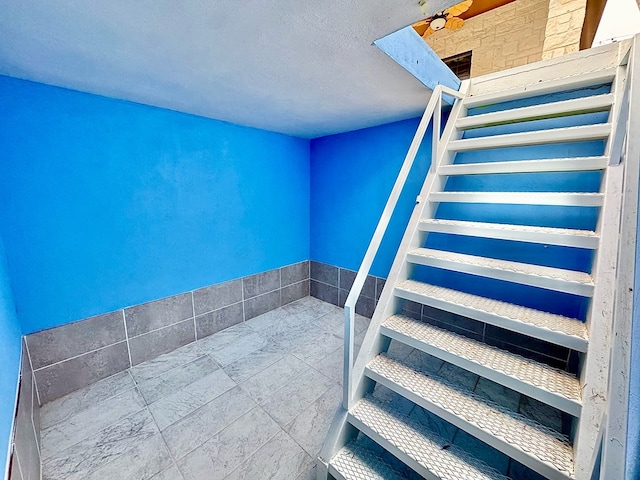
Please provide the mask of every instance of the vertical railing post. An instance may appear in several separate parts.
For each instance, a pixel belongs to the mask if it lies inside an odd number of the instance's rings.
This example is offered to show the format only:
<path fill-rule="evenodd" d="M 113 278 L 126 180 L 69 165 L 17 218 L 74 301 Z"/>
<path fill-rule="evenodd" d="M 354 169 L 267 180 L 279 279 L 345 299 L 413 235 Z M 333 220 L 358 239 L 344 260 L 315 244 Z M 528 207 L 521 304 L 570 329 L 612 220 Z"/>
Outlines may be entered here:
<path fill-rule="evenodd" d="M 432 168 L 435 168 L 436 166 L 439 153 L 439 149 L 441 129 L 441 117 L 442 99 L 441 90 L 439 89 L 433 94 L 437 94 L 437 98 L 433 118 L 432 146 L 432 151 L 431 162 Z"/>
<path fill-rule="evenodd" d="M 351 383 L 353 364 L 353 345 L 352 341 L 354 334 L 354 325 L 355 321 L 354 308 L 348 305 L 345 305 L 344 348 L 343 382 L 343 405 L 346 410 L 349 410 L 352 396 L 352 381 Z"/>

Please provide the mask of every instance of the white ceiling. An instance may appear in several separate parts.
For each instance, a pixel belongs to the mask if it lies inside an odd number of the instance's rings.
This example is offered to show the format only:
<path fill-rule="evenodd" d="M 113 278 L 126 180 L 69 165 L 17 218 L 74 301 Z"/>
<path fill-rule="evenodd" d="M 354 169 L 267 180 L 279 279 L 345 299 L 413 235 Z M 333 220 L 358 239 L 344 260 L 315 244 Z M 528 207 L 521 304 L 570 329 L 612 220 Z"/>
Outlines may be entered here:
<path fill-rule="evenodd" d="M 417 0 L 222 0 L 1 0 L 0 5 L 0 74 L 175 110 L 308 138 L 360 128 L 416 116 L 424 106 L 430 92 L 409 74 L 373 45 L 373 41 L 423 17 Z M 450 6 L 456 0 L 429 0 L 430 13 Z"/>

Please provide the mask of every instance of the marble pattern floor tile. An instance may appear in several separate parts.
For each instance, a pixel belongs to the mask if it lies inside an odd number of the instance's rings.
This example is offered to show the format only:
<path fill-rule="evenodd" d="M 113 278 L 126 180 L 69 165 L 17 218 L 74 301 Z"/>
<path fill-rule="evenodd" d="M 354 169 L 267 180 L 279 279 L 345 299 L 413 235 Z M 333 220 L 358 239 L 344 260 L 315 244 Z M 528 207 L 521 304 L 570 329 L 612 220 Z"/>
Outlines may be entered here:
<path fill-rule="evenodd" d="M 43 406 L 42 410 L 43 480 L 84 480 L 88 479 L 193 480 L 271 479 L 308 480 L 315 478 L 315 459 L 341 400 L 342 354 L 341 309 L 311 297 L 306 297 L 119 373 Z M 356 346 L 361 343 L 368 321 L 358 316 Z"/>
<path fill-rule="evenodd" d="M 41 431 L 42 451 L 42 458 L 46 459 L 59 452 L 68 448 L 97 433 L 119 421 L 145 408 L 144 400 L 137 389 L 129 390 L 106 401 L 97 404 L 75 415 L 63 422 Z"/>
<path fill-rule="evenodd" d="M 46 429 L 63 421 L 68 420 L 75 415 L 93 406 L 97 403 L 130 390 L 134 389 L 136 385 L 129 371 L 124 371 L 81 389 L 67 395 L 42 406 L 40 410 L 40 425 L 42 429 Z"/>
<path fill-rule="evenodd" d="M 219 369 L 219 367 L 209 356 L 203 355 L 192 362 L 175 368 L 165 374 L 143 382 L 138 383 L 140 391 L 148 404 L 153 403 L 165 396 L 170 395 Z"/>

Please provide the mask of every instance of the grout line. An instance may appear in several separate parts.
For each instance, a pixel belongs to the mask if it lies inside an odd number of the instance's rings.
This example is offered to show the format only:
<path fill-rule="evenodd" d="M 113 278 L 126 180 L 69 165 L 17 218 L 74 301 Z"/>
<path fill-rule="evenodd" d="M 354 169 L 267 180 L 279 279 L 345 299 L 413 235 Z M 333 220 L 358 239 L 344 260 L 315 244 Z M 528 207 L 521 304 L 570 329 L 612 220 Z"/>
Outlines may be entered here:
<path fill-rule="evenodd" d="M 241 287 L 242 293 L 241 291 L 242 311 L 242 321 L 244 322 L 246 321 L 245 304 L 244 285 L 244 277 L 241 282 Z"/>
<path fill-rule="evenodd" d="M 44 370 L 53 366 L 61 364 L 66 362 L 83 356 L 88 354 L 97 352 L 113 346 L 121 344 L 126 342 L 126 340 L 122 340 L 115 343 L 89 351 L 76 355 L 54 363 L 44 366 L 34 371 L 34 372 L 38 372 Z M 115 372 L 118 373 L 120 372 Z M 104 377 L 107 378 L 109 377 Z"/>
<path fill-rule="evenodd" d="M 125 333 L 125 339 L 127 346 L 128 355 L 129 361 L 129 368 L 133 367 L 130 349 L 128 332 L 127 330 L 126 317 L 124 309 L 122 309 L 122 315 Z"/>
<path fill-rule="evenodd" d="M 27 338 L 27 336 L 24 336 L 24 343 L 27 354 L 28 359 L 33 379 L 33 382 L 36 390 L 36 394 L 38 401 L 39 406 L 42 405 L 38 388 L 37 387 L 37 380 L 36 380 L 32 363 Z M 32 410 L 32 417 L 33 415 L 33 408 Z"/>
<path fill-rule="evenodd" d="M 194 295 L 193 291 L 191 291 L 192 312 L 193 323 L 194 329 L 194 336 L 196 342 L 198 339 L 197 327 L 196 322 L 195 308 Z"/>

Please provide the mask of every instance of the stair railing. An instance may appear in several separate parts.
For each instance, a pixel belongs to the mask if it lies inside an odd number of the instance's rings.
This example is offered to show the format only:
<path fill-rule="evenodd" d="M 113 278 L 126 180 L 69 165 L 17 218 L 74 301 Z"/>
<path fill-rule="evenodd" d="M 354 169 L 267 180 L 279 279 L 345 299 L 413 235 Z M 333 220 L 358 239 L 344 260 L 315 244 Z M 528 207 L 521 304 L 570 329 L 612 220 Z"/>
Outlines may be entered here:
<path fill-rule="evenodd" d="M 625 169 L 621 225 L 619 235 L 615 306 L 613 318 L 608 390 L 607 395 L 608 407 L 601 424 L 602 432 L 600 448 L 595 451 L 593 478 L 599 478 L 603 480 L 626 478 L 627 441 L 629 412 L 632 337 L 633 319 L 640 306 L 634 303 L 634 277 L 637 266 L 635 260 L 636 250 L 639 200 L 638 196 L 640 172 L 640 139 L 634 133 L 640 130 L 640 79 L 640 35 L 636 35 L 628 53 L 626 82 L 619 115 L 611 161 L 624 164 Z"/>
<path fill-rule="evenodd" d="M 439 158 L 442 115 L 443 95 L 457 99 L 463 99 L 465 94 L 442 85 L 437 85 L 433 91 L 398 175 L 357 274 L 344 306 L 345 315 L 344 346 L 343 391 L 343 405 L 345 409 L 349 410 L 353 392 L 352 381 L 354 341 L 354 328 L 356 304 L 395 209 L 398 200 L 402 192 L 418 151 L 421 145 L 429 125 L 433 119 L 432 161 L 430 169 L 435 169 Z"/>

